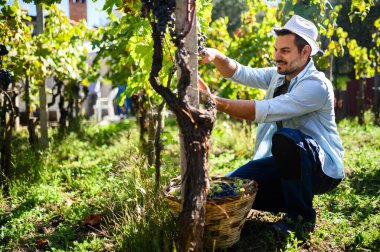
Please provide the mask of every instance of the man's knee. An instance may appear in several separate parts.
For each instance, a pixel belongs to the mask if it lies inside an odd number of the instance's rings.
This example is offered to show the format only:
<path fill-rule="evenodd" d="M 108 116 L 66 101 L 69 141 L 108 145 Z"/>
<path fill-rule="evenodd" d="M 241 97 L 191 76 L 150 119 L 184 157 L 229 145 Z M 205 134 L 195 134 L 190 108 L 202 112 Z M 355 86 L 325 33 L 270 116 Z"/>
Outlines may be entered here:
<path fill-rule="evenodd" d="M 275 134 L 272 139 L 272 152 L 273 156 L 278 163 L 281 170 L 281 176 L 285 179 L 299 179 L 301 176 L 301 172 L 300 151 L 299 147 L 293 140 L 286 136 L 282 134 Z"/>

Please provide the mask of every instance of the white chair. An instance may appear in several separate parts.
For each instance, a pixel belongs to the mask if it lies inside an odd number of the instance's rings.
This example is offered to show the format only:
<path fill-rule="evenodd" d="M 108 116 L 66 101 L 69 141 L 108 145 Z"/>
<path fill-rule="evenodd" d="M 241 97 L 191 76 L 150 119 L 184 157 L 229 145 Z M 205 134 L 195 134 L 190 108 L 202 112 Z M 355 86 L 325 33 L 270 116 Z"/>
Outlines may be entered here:
<path fill-rule="evenodd" d="M 118 88 L 113 88 L 107 97 L 99 97 L 97 100 L 95 106 L 94 104 L 95 117 L 97 121 L 102 121 L 103 117 L 102 114 L 103 110 L 107 110 L 107 118 L 112 121 L 117 121 L 116 117 L 118 117 L 118 119 L 120 119 L 119 117 L 115 115 L 114 106 L 114 99 L 115 99 L 118 92 Z"/>

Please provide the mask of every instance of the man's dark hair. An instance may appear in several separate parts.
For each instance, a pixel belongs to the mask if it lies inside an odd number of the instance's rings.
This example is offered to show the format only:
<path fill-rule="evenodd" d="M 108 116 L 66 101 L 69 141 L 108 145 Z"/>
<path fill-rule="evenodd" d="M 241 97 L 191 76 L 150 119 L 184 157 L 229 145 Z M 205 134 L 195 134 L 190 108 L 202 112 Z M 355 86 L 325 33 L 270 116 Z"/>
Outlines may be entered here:
<path fill-rule="evenodd" d="M 303 48 L 307 45 L 309 45 L 310 46 L 305 39 L 304 39 L 298 35 L 288 30 L 284 29 L 282 30 L 275 30 L 275 32 L 277 36 L 281 36 L 290 34 L 294 34 L 295 36 L 295 43 L 297 47 L 299 53 L 301 53 Z"/>

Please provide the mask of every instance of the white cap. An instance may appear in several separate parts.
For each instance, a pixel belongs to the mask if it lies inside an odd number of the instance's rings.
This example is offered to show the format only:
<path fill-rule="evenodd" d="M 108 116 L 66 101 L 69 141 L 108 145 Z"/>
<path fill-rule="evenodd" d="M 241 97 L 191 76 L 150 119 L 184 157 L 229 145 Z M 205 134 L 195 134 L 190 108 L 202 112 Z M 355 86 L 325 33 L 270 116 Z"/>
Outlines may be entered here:
<path fill-rule="evenodd" d="M 293 15 L 291 19 L 282 27 L 277 27 L 273 28 L 273 31 L 287 30 L 298 35 L 307 41 L 311 48 L 311 56 L 315 55 L 319 50 L 319 46 L 317 42 L 318 32 L 317 28 L 316 27 L 311 21 L 307 20 L 302 17 L 297 15 Z M 274 31 L 275 36 L 277 37 L 277 36 Z"/>

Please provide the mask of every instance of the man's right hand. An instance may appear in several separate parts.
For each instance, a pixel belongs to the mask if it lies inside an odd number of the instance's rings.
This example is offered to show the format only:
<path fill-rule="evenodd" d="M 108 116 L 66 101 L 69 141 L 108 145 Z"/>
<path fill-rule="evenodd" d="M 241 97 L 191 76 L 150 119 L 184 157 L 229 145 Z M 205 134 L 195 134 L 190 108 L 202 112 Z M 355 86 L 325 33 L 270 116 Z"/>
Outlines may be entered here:
<path fill-rule="evenodd" d="M 221 74 L 224 77 L 228 77 L 226 78 L 232 77 L 236 70 L 237 66 L 236 62 L 230 59 L 218 50 L 213 48 L 208 48 L 201 50 L 199 53 L 202 58 L 199 62 L 199 64 L 206 64 L 212 62 L 214 63 L 217 69 Z"/>
<path fill-rule="evenodd" d="M 202 58 L 199 62 L 199 64 L 206 64 L 214 61 L 216 57 L 217 53 L 221 53 L 216 49 L 212 48 L 205 48 L 199 52 L 200 57 L 202 57 Z"/>

